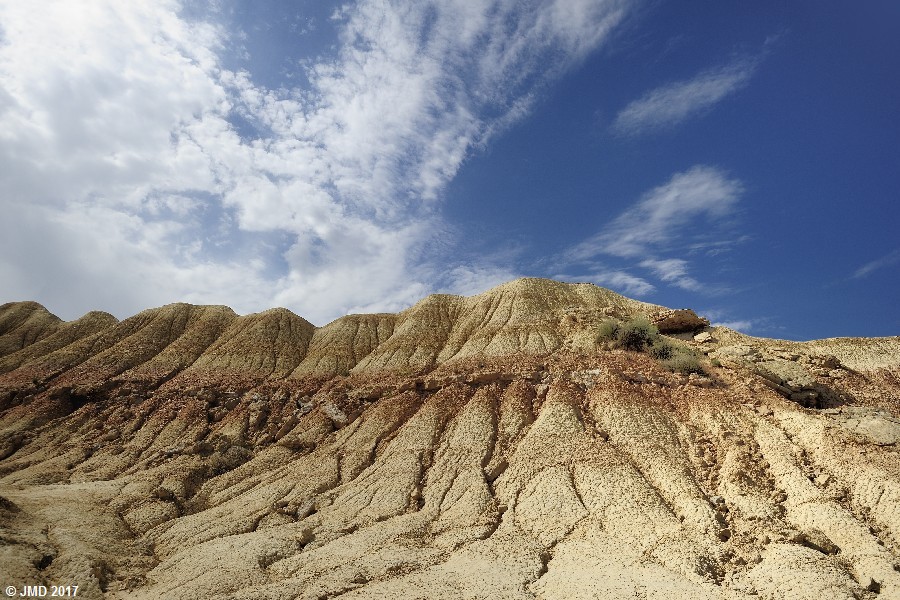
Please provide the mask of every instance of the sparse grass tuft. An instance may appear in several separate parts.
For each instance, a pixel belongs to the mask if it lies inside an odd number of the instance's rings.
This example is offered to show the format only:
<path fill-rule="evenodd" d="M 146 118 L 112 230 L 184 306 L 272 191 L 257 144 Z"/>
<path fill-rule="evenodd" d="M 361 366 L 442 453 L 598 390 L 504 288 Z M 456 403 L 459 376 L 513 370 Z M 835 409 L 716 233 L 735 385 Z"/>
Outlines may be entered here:
<path fill-rule="evenodd" d="M 701 374 L 705 374 L 697 354 L 687 347 L 682 351 L 677 351 L 672 357 L 662 361 L 662 364 L 671 371 L 684 374 L 696 373 Z"/>

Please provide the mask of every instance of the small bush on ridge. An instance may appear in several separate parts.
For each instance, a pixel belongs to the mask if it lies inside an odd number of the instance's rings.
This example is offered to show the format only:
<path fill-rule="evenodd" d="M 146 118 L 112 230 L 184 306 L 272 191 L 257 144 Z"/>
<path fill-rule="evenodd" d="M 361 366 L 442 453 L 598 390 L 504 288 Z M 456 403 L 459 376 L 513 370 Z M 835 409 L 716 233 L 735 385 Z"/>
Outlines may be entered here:
<path fill-rule="evenodd" d="M 695 351 L 686 345 L 674 342 L 660 335 L 656 326 L 650 323 L 646 317 L 639 316 L 625 323 L 620 323 L 612 319 L 603 321 L 597 328 L 597 343 L 603 343 L 609 348 L 616 348 L 640 352 L 646 350 L 654 358 L 658 360 L 671 371 L 685 374 L 694 373 L 704 373 L 699 357 Z"/>
<path fill-rule="evenodd" d="M 603 321 L 598 327 L 597 332 L 597 342 L 612 342 L 617 338 L 620 328 L 620 326 L 618 322 L 612 319 Z"/>
<path fill-rule="evenodd" d="M 649 321 L 646 317 L 636 317 L 623 325 L 620 329 L 617 335 L 617 346 L 624 349 L 639 352 L 652 345 L 659 335 L 658 329 L 653 325 Z"/>
<path fill-rule="evenodd" d="M 672 358 L 676 351 L 676 347 L 666 339 L 659 337 L 654 341 L 649 350 L 650 355 L 657 360 L 666 360 Z"/>

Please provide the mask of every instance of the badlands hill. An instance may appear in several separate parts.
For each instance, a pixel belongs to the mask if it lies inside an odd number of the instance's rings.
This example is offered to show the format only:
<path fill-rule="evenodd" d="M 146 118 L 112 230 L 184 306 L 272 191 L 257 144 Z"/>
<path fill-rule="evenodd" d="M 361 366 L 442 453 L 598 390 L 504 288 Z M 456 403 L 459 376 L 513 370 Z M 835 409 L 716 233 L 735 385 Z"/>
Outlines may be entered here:
<path fill-rule="evenodd" d="M 802 343 L 753 338 L 707 324 L 692 313 L 640 303 L 591 285 L 522 278 L 473 297 L 431 296 L 400 314 L 350 315 L 319 328 L 283 308 L 240 317 L 227 307 L 172 304 L 120 321 L 97 311 L 65 323 L 34 302 L 0 305 L 0 585 L 79 585 L 77 598 L 180 599 L 447 598 L 900 599 L 900 338 L 822 340 Z M 595 334 L 603 320 L 644 314 L 656 321 L 661 331 L 698 351 L 706 375 L 673 373 L 645 353 L 605 349 Z"/>

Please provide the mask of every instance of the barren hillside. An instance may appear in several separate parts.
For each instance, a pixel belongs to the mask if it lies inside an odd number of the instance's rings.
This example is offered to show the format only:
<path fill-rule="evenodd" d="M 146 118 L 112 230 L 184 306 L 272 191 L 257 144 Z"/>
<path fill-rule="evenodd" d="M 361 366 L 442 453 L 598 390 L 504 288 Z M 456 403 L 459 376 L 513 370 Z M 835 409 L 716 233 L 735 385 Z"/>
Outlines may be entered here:
<path fill-rule="evenodd" d="M 522 278 L 473 297 L 431 296 L 399 314 L 349 315 L 320 328 L 282 308 L 240 317 L 226 307 L 172 304 L 119 321 L 102 312 L 66 324 L 32 301 L 0 305 L 0 585 L 79 585 L 78 598 L 167 599 L 459 598 L 756 599 L 900 598 L 900 338 L 821 340 L 801 343 L 756 338 L 709 326 L 693 314 L 634 301 L 591 285 Z M 601 322 L 647 315 L 669 336 L 696 350 L 706 374 L 673 372 L 646 353 L 607 348 L 596 339 Z"/>

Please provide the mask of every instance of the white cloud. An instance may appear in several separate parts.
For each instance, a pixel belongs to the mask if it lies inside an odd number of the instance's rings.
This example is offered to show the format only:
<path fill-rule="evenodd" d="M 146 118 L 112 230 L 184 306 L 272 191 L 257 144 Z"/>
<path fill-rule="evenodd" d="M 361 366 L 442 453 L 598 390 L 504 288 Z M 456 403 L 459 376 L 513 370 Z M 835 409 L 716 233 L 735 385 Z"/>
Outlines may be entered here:
<path fill-rule="evenodd" d="M 853 278 L 857 279 L 869 276 L 873 272 L 877 270 L 891 266 L 900 262 L 900 249 L 897 249 L 892 252 L 866 264 L 857 269 L 853 274 Z"/>
<path fill-rule="evenodd" d="M 8 168 L 0 184 L 4 196 L 59 204 L 92 196 L 105 203 L 132 206 L 151 189 L 191 185 L 208 188 L 211 182 L 196 175 L 209 171 L 197 162 L 196 146 L 180 135 L 183 125 L 229 109 L 225 90 L 208 76 L 216 63 L 214 49 L 220 34 L 213 26 L 181 22 L 166 4 L 154 5 L 55 2 L 51 3 L 4 3 L 0 8 L 3 36 L 0 48 L 0 77 L 8 99 L 0 109 L 0 151 Z"/>
<path fill-rule="evenodd" d="M 759 61 L 745 58 L 736 61 L 724 67 L 703 72 L 691 79 L 671 83 L 651 91 L 629 104 L 617 114 L 612 126 L 614 131 L 624 135 L 637 135 L 674 126 L 691 117 L 711 107 L 748 83 Z"/>
<path fill-rule="evenodd" d="M 655 287 L 646 280 L 623 271 L 610 271 L 591 274 L 591 279 L 599 285 L 605 286 L 621 292 L 626 295 L 643 296 L 655 291 Z"/>
<path fill-rule="evenodd" d="M 704 288 L 699 281 L 688 275 L 688 262 L 682 259 L 671 259 L 647 259 L 640 262 L 639 266 L 649 269 L 660 279 L 665 282 L 669 282 L 683 289 L 691 291 L 698 291 Z"/>
<path fill-rule="evenodd" d="M 270 90 L 255 83 L 252 74 L 225 69 L 222 58 L 233 34 L 218 24 L 184 19 L 179 2 L 60 2 L 0 3 L 0 160 L 5 167 L 0 189 L 4 213 L 0 268 L 8 295 L 41 300 L 68 319 L 95 307 L 123 316 L 154 304 L 175 300 L 226 303 L 245 313 L 283 303 L 319 324 L 349 310 L 396 310 L 426 294 L 448 269 L 428 249 L 448 245 L 434 205 L 467 156 L 527 113 L 541 89 L 601 43 L 626 12 L 626 0 L 560 0 L 524 6 L 512 0 L 477 3 L 460 0 L 438 2 L 361 0 L 333 12 L 339 43 L 333 58 L 306 61 L 308 88 Z M 242 139 L 231 123 L 238 115 L 264 132 L 260 139 Z M 490 269 L 460 270 L 459 283 L 491 280 Z"/>
<path fill-rule="evenodd" d="M 751 320 L 734 320 L 732 321 L 725 321 L 712 323 L 713 326 L 718 326 L 725 327 L 744 333 L 748 333 L 754 329 L 754 322 Z"/>
<path fill-rule="evenodd" d="M 732 212 L 743 190 L 743 186 L 738 180 L 728 178 L 724 172 L 713 167 L 698 165 L 685 172 L 675 174 L 667 183 L 650 191 L 633 207 L 621 214 L 597 234 L 574 247 L 568 253 L 570 260 L 585 260 L 600 254 L 622 257 L 644 257 L 654 252 L 668 248 L 674 239 L 684 239 L 682 234 L 687 227 L 696 228 L 704 221 L 713 221 L 723 218 Z"/>
<path fill-rule="evenodd" d="M 468 296 L 482 293 L 493 287 L 520 277 L 520 274 L 505 267 L 489 264 L 483 265 L 462 264 L 455 267 L 447 273 L 446 289 L 448 293 Z"/>
<path fill-rule="evenodd" d="M 721 222 L 732 214 L 743 191 L 742 182 L 728 177 L 724 172 L 714 167 L 700 165 L 672 176 L 668 182 L 649 191 L 635 204 L 610 222 L 594 235 L 564 251 L 557 260 L 565 269 L 574 264 L 597 270 L 597 257 L 613 257 L 649 271 L 660 281 L 690 291 L 721 293 L 725 288 L 702 283 L 690 274 L 690 263 L 682 258 L 659 256 L 678 251 L 690 254 L 708 247 L 721 249 L 732 243 L 711 240 L 720 230 Z M 624 289 L 627 294 L 646 295 L 656 289 L 650 282 L 627 273 L 603 268 L 601 276 L 596 277 L 596 282 Z"/>
<path fill-rule="evenodd" d="M 771 317 L 760 317 L 742 318 L 736 317 L 731 309 L 715 307 L 700 311 L 698 313 L 709 319 L 712 325 L 726 327 L 744 333 L 757 332 L 757 336 L 760 332 L 773 331 L 783 329 L 774 324 Z"/>
<path fill-rule="evenodd" d="M 575 275 L 567 274 L 556 274 L 553 278 L 561 281 L 588 282 L 610 289 L 624 295 L 634 297 L 642 297 L 654 292 L 656 288 L 653 284 L 642 278 L 622 270 L 604 268 L 602 265 L 595 265 L 593 269 L 584 274 Z"/>

